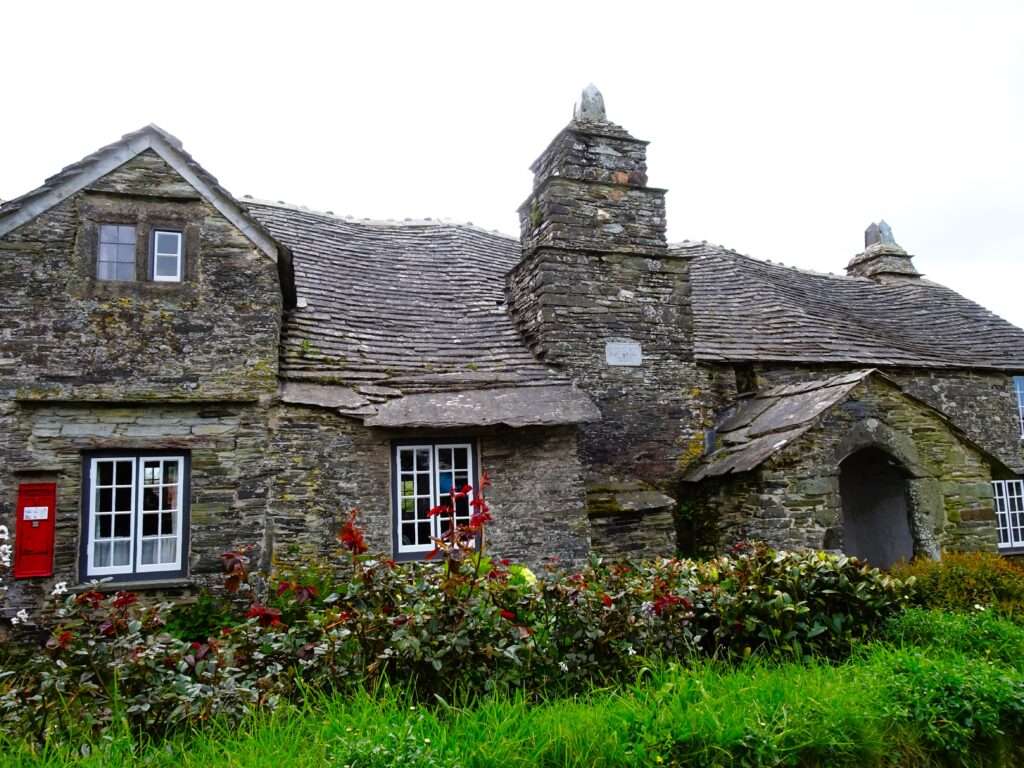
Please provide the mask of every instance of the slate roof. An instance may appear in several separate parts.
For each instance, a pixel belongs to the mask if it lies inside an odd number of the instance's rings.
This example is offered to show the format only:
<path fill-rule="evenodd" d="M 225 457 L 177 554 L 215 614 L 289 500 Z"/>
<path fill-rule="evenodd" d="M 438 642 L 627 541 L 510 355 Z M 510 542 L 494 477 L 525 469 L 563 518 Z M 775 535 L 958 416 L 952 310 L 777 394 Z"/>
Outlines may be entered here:
<path fill-rule="evenodd" d="M 677 255 L 693 257 L 691 273 L 695 356 L 704 361 L 776 361 L 810 363 L 850 363 L 862 365 L 1024 371 L 1024 331 L 948 288 L 921 278 L 879 282 L 866 278 L 820 274 L 760 261 L 708 243 L 687 242 L 671 247 Z"/>
<path fill-rule="evenodd" d="M 684 476 L 685 481 L 696 482 L 711 477 L 731 475 L 751 471 L 792 443 L 814 426 L 821 415 L 847 398 L 854 389 L 871 376 L 877 376 L 903 392 L 903 396 L 922 404 L 946 422 L 959 439 L 981 452 L 993 465 L 1006 469 L 1003 461 L 971 440 L 946 415 L 919 399 L 903 391 L 898 384 L 875 369 L 864 369 L 822 379 L 813 379 L 774 387 L 740 399 L 730 408 L 724 411 L 715 427 L 715 444 L 719 446 Z"/>
<path fill-rule="evenodd" d="M 242 200 L 250 214 L 292 252 L 299 305 L 286 316 L 282 339 L 281 376 L 289 383 L 286 400 L 309 403 L 326 396 L 334 407 L 353 416 L 374 417 L 382 403 L 398 397 L 436 393 L 542 387 L 531 395 L 536 405 L 532 418 L 519 397 L 475 394 L 461 399 L 464 423 L 574 423 L 598 416 L 590 400 L 575 389 L 568 378 L 538 361 L 524 344 L 505 303 L 504 274 L 520 260 L 519 241 L 475 227 L 438 221 L 387 222 L 350 220 L 281 204 Z M 438 417 L 437 398 L 419 397 L 383 409 L 377 421 L 381 426 L 420 425 Z M 295 385 L 302 382 L 355 392 L 356 397 L 341 398 L 327 389 L 301 399 Z"/>

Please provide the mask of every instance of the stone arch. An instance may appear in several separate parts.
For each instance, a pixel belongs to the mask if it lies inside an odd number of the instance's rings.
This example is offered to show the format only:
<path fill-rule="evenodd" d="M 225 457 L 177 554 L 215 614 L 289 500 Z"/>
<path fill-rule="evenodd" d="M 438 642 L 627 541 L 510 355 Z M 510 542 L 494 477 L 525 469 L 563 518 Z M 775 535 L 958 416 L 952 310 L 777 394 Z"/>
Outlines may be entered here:
<path fill-rule="evenodd" d="M 839 481 L 844 551 L 879 567 L 887 568 L 900 561 L 908 561 L 915 555 L 915 538 L 913 534 L 912 496 L 905 467 L 886 451 L 876 446 L 867 446 L 849 455 L 839 464 Z"/>
<path fill-rule="evenodd" d="M 881 451 L 896 463 L 904 477 L 907 515 L 913 545 L 912 552 L 913 556 L 939 557 L 939 549 L 935 533 L 945 519 L 940 481 L 922 460 L 918 449 L 910 435 L 895 430 L 877 418 L 869 418 L 855 424 L 836 446 L 835 460 L 840 482 L 840 523 L 837 542 L 842 550 L 852 554 L 845 540 L 843 524 L 847 505 L 842 497 L 842 464 L 861 451 L 872 449 Z"/>

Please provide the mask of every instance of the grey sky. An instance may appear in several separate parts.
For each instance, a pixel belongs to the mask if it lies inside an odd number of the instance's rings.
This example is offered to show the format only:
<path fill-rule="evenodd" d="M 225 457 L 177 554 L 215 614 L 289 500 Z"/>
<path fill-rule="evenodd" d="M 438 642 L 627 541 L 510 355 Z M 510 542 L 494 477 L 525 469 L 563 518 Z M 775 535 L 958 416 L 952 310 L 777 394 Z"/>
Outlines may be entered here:
<path fill-rule="evenodd" d="M 0 126 L 0 198 L 14 197 L 90 151 L 150 121 L 181 137 L 187 149 L 231 191 L 362 217 L 450 217 L 515 234 L 515 209 L 530 189 L 528 166 L 566 121 L 582 86 L 593 80 L 604 94 L 610 117 L 650 144 L 650 183 L 668 188 L 669 239 L 710 239 L 762 259 L 840 273 L 870 221 L 885 218 L 922 271 L 1024 327 L 1024 3 L 660 3 L 542 2 L 441 4 L 207 3 L 149 6 L 142 3 L 22 3 L 5 8 L 0 56 L 5 95 Z"/>

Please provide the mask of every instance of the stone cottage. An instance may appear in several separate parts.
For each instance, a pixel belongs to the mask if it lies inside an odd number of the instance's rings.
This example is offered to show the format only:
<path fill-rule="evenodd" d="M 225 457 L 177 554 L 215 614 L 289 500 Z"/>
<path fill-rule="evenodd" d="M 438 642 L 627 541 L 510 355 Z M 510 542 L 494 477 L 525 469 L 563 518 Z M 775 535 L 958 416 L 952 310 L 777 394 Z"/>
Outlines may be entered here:
<path fill-rule="evenodd" d="M 261 567 L 331 554 L 344 513 L 357 506 L 372 547 L 402 561 L 424 558 L 440 530 L 426 512 L 450 489 L 489 474 L 496 518 L 488 540 L 495 553 L 533 563 L 552 556 L 575 562 L 589 554 L 667 554 L 756 536 L 780 545 L 845 549 L 883 565 L 914 554 L 937 555 L 942 548 L 1024 549 L 1024 332 L 920 274 L 884 223 L 869 228 L 866 245 L 841 278 L 785 268 L 702 242 L 667 243 L 663 191 L 647 184 L 646 144 L 607 119 L 601 95 L 590 87 L 570 120 L 533 164 L 534 186 L 520 208 L 520 239 L 442 221 L 368 222 L 230 195 L 168 132 L 147 126 L 63 169 L 32 191 L 0 206 L 0 522 L 13 533 L 16 578 L 5 583 L 4 614 L 39 603 L 55 581 L 178 590 L 207 584 L 219 574 L 221 552 L 250 545 Z"/>

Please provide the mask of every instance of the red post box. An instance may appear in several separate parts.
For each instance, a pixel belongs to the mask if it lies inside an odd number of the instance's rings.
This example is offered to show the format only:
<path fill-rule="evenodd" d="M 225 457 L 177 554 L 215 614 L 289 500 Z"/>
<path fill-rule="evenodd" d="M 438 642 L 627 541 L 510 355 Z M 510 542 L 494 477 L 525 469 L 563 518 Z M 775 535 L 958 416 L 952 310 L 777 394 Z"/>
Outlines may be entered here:
<path fill-rule="evenodd" d="M 13 574 L 15 578 L 47 577 L 53 575 L 53 560 L 56 508 L 56 483 L 23 483 L 19 487 L 16 515 Z"/>

